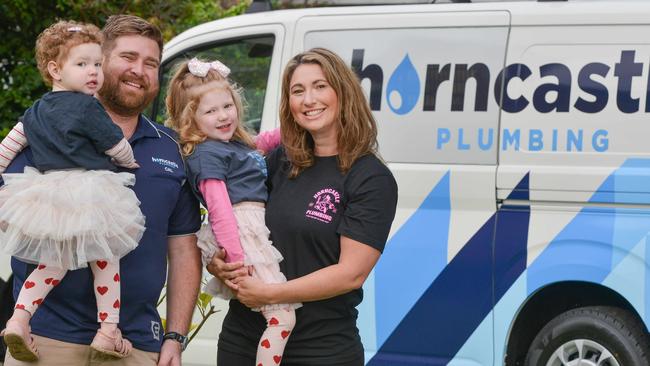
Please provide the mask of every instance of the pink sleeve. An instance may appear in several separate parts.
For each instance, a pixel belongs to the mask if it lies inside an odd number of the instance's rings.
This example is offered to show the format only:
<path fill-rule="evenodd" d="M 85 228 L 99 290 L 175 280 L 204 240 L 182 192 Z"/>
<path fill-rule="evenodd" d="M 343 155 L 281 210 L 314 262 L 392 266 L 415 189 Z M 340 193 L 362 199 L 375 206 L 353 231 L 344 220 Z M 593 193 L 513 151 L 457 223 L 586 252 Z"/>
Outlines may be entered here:
<path fill-rule="evenodd" d="M 270 131 L 261 132 L 255 139 L 257 149 L 262 150 L 266 155 L 275 148 L 280 145 L 281 139 L 280 128 L 277 128 Z"/>
<path fill-rule="evenodd" d="M 226 262 L 231 263 L 231 262 L 244 261 L 244 254 L 240 243 L 237 223 L 235 218 L 230 200 L 228 194 L 225 182 L 217 179 L 206 179 L 199 182 L 199 189 L 207 205 L 209 222 L 218 244 L 222 248 L 226 251 Z"/>

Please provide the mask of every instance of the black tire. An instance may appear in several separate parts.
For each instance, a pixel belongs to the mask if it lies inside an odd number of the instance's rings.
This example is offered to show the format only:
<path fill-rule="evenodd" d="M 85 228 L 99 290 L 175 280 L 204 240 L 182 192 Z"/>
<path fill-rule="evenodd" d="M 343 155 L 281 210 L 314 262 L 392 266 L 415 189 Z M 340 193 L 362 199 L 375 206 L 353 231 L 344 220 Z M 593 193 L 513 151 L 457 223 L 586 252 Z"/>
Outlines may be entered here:
<path fill-rule="evenodd" d="M 571 364 L 558 361 L 554 353 L 561 348 L 568 351 L 572 350 L 574 345 L 581 346 L 589 350 L 584 357 L 591 357 L 593 361 L 599 357 L 598 350 L 602 351 L 603 356 L 610 352 L 614 359 L 608 362 L 592 363 L 598 366 L 616 365 L 625 366 L 650 366 L 650 341 L 645 329 L 639 320 L 628 311 L 620 308 L 604 306 L 594 306 L 573 309 L 559 315 L 546 324 L 536 336 L 528 350 L 525 366 L 547 366 L 551 357 L 556 361 L 555 365 L 569 365 Z"/>

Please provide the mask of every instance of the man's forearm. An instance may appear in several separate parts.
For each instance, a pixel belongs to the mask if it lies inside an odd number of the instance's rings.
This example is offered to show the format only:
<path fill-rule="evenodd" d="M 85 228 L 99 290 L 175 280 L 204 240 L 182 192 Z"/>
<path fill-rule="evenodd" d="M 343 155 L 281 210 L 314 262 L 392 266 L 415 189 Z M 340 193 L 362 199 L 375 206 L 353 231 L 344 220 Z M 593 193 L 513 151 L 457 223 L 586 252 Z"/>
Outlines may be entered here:
<path fill-rule="evenodd" d="M 199 249 L 196 245 L 196 236 L 192 235 L 187 236 L 169 237 L 169 267 L 167 283 L 167 315 L 166 332 L 177 332 L 183 334 L 187 334 L 190 325 L 200 286 L 202 268 Z"/>

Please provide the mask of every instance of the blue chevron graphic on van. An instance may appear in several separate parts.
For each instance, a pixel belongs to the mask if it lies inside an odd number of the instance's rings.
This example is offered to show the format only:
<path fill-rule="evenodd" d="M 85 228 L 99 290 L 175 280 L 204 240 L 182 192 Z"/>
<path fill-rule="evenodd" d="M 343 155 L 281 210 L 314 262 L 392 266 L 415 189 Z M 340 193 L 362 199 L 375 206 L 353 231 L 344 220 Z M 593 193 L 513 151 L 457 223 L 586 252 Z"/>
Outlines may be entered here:
<path fill-rule="evenodd" d="M 454 356 L 493 307 L 493 273 L 498 273 L 497 284 L 497 293 L 500 297 L 524 270 L 528 227 L 530 212 L 527 207 L 506 207 L 490 217 L 435 279 L 391 334 L 368 364 L 373 366 L 446 365 Z M 527 198 L 528 186 L 528 175 L 526 175 L 517 186 L 515 191 L 518 199 Z M 498 220 L 502 231 L 495 233 L 495 225 Z M 392 242 L 398 238 L 394 236 L 388 246 L 400 244 Z M 496 238 L 497 244 L 494 253 L 492 243 Z M 493 255 L 497 256 L 493 262 Z"/>
<path fill-rule="evenodd" d="M 531 209 L 527 206 L 504 205 L 482 226 L 453 259 L 438 275 L 383 343 L 378 340 L 379 350 L 367 365 L 405 366 L 410 365 L 445 365 L 462 359 L 458 352 L 490 313 L 495 303 L 508 292 L 515 281 L 526 271 L 526 293 L 530 294 L 550 283 L 569 280 L 582 280 L 597 283 L 603 283 L 617 291 L 630 291 L 609 274 L 624 260 L 633 261 L 643 260 L 630 257 L 632 249 L 644 254 L 648 252 L 644 243 L 650 232 L 650 210 L 643 208 L 618 208 L 599 205 L 584 207 L 554 238 L 535 260 L 526 269 L 528 233 Z M 629 159 L 604 180 L 588 201 L 595 203 L 627 203 L 650 204 L 650 195 L 643 193 L 650 184 L 650 159 Z M 528 200 L 529 175 L 525 175 L 508 197 L 509 200 Z M 650 318 L 647 295 L 627 298 L 644 319 Z M 396 235 L 391 240 L 401 240 L 418 235 L 403 233 L 401 237 Z M 650 283 L 650 270 L 646 269 L 644 282 Z M 445 207 L 437 202 L 441 210 Z M 379 280 L 377 286 L 383 286 Z M 503 355 L 494 355 L 499 359 Z"/>
<path fill-rule="evenodd" d="M 527 274 L 529 294 L 550 283 L 567 280 L 580 280 L 597 283 L 602 283 L 616 265 L 632 250 L 634 246 L 650 232 L 650 213 L 647 209 L 633 208 L 613 208 L 596 206 L 583 208 L 569 224 L 550 242 L 548 246 L 528 268 Z M 650 184 L 650 159 L 628 159 L 604 181 L 589 201 L 596 203 L 632 203 L 645 204 L 650 203 L 650 195 L 643 193 Z M 632 304 L 643 309 L 643 304 Z"/>
<path fill-rule="evenodd" d="M 375 288 L 375 294 L 377 334 L 377 345 L 382 344 L 417 300 L 447 264 L 447 248 L 450 214 L 449 172 L 447 172 L 431 191 L 417 210 L 391 239 L 374 271 L 376 283 L 381 284 Z M 412 268 L 427 268 L 414 276 Z M 409 291 L 403 291 L 405 284 L 408 284 Z"/>

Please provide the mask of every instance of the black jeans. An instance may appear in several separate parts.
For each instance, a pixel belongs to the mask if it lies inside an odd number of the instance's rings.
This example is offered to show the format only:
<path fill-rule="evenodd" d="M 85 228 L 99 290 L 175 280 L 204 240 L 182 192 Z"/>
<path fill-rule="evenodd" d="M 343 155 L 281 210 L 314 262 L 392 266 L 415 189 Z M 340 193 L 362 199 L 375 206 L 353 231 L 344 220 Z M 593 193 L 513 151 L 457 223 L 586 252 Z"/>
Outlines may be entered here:
<path fill-rule="evenodd" d="M 255 358 L 250 358 L 236 354 L 221 350 L 218 350 L 217 359 L 217 366 L 255 366 Z M 364 362 L 363 355 L 361 358 L 351 362 L 333 364 L 329 362 L 328 366 L 363 366 Z M 287 363 L 282 361 L 281 366 L 312 366 L 309 364 L 305 364 Z"/>
<path fill-rule="evenodd" d="M 6 282 L 0 278 L 0 329 L 4 329 L 7 321 L 13 313 L 14 305 L 15 305 L 13 295 L 13 276 L 12 274 Z M 6 349 L 4 343 L 0 340 L 0 362 L 4 360 Z"/>

